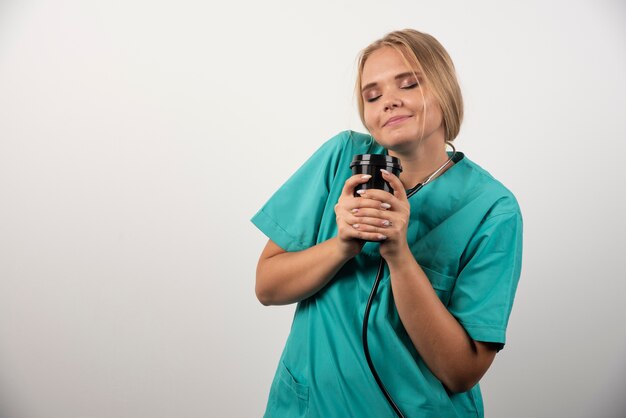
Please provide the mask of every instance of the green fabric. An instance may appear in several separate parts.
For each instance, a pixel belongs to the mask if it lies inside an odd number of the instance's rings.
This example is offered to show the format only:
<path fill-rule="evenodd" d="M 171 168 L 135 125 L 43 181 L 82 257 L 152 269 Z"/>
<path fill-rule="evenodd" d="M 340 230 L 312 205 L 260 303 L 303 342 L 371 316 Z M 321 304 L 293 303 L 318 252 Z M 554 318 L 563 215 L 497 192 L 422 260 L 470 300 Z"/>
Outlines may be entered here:
<path fill-rule="evenodd" d="M 413 255 L 425 272 L 441 300 L 474 340 L 504 344 L 506 328 L 520 274 L 522 246 L 522 219 L 516 199 L 507 189 L 484 170 L 461 154 L 462 159 L 410 198 L 411 216 L 407 234 Z M 279 418 L 310 417 L 336 418 L 357 417 L 395 417 L 369 371 L 361 345 L 361 327 L 366 304 L 377 270 L 380 257 L 377 243 L 366 243 L 361 253 L 344 265 L 327 286 L 297 305 L 292 327 L 271 388 L 265 417 Z M 253 223 L 280 247 L 288 251 L 303 250 L 335 236 L 337 232 L 334 209 L 346 179 L 352 174 L 349 165 L 355 154 L 387 152 L 367 135 L 346 130 L 326 142 L 271 198 L 252 219 Z M 479 385 L 464 393 L 451 394 L 429 370 L 415 349 L 400 321 L 391 293 L 389 273 L 386 269 L 370 314 L 369 343 L 372 359 L 384 384 L 406 417 L 480 417 L 484 415 Z"/>

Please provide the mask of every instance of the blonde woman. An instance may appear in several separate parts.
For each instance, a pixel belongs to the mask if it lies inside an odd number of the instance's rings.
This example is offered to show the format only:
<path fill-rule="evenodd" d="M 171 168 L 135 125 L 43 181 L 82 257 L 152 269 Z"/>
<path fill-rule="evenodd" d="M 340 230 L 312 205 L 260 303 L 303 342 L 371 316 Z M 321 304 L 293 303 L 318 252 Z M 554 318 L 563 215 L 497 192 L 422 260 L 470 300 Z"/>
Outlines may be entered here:
<path fill-rule="evenodd" d="M 281 187 L 251 220 L 269 239 L 257 263 L 256 296 L 265 306 L 298 303 L 292 327 L 270 390 L 265 417 L 475 417 L 484 415 L 479 381 L 505 343 L 505 332 L 521 270 L 522 219 L 517 201 L 510 191 L 462 153 L 447 149 L 459 132 L 463 113 L 462 98 L 451 59 L 435 37 L 413 30 L 393 31 L 361 52 L 356 85 L 360 116 L 369 134 L 344 131 L 328 141 Z M 355 188 L 370 177 L 352 174 L 350 164 L 355 154 L 386 154 L 400 159 L 403 170 L 399 178 L 388 172 L 381 173 L 395 192 L 368 189 L 355 196 Z M 381 280 L 368 309 L 368 323 L 363 327 L 369 296 L 377 275 Z"/>

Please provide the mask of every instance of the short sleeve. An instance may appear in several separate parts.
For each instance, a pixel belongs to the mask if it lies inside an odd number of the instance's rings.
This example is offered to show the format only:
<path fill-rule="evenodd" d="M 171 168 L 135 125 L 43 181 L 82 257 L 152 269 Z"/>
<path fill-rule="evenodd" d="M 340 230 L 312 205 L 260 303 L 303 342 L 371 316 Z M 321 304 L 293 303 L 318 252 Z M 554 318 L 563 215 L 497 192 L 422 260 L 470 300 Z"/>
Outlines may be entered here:
<path fill-rule="evenodd" d="M 270 239 L 286 251 L 297 251 L 306 249 L 316 244 L 319 228 L 329 195 L 331 185 L 335 176 L 346 137 L 345 131 L 325 142 L 280 188 L 279 188 L 269 200 L 251 219 L 252 223 L 256 226 Z"/>
<path fill-rule="evenodd" d="M 499 343 L 501 349 L 506 341 L 505 337 L 506 329 L 521 271 L 523 222 L 519 211 L 491 216 L 482 223 L 470 241 L 465 254 L 465 263 L 460 272 L 452 292 L 448 308 L 475 341 Z"/>

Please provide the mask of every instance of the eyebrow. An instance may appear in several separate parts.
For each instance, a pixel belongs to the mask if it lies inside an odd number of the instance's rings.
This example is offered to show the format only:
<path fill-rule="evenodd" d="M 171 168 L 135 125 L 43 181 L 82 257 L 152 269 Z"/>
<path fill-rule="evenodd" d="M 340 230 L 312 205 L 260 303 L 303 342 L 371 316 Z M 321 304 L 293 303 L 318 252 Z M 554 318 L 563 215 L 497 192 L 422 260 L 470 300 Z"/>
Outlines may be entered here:
<path fill-rule="evenodd" d="M 397 75 L 393 78 L 396 80 L 402 79 L 409 76 L 418 76 L 421 74 L 418 70 L 414 72 L 405 72 Z M 373 83 L 369 83 L 363 87 L 361 91 L 362 93 L 368 89 L 374 87 L 379 83 L 375 82 L 371 82 Z"/>

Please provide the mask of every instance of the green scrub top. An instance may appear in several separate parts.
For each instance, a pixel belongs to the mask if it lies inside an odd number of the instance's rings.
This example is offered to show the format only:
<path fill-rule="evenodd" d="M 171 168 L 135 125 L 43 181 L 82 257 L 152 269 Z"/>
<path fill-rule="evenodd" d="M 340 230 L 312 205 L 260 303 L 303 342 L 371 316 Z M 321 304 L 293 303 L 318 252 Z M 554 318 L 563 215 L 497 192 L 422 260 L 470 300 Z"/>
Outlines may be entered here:
<path fill-rule="evenodd" d="M 512 193 L 485 171 L 462 154 L 456 153 L 461 158 L 443 174 L 428 184 L 410 198 L 411 212 L 407 235 L 413 255 L 428 277 L 440 300 L 474 340 L 504 344 L 506 328 L 520 274 L 522 250 L 522 220 L 518 204 Z M 327 285 L 314 295 L 298 303 L 290 333 L 271 386 L 265 417 L 279 418 L 316 417 L 324 418 L 373 417 L 396 417 L 369 371 L 362 347 L 361 330 L 365 307 L 376 275 L 380 257 L 377 243 L 367 242 L 359 255 L 347 262 Z M 301 251 L 336 236 L 337 228 L 334 209 L 346 179 L 352 175 L 349 165 L 355 154 L 387 152 L 369 136 L 351 131 L 344 131 L 323 144 L 271 198 L 251 220 L 270 239 L 286 251 Z M 388 269 L 386 268 L 370 313 L 368 338 L 371 357 L 384 384 L 405 417 L 482 417 L 484 413 L 479 384 L 465 393 L 451 394 L 430 371 L 414 347 L 400 320 L 394 303 Z"/>

